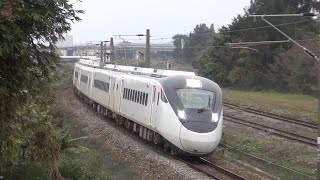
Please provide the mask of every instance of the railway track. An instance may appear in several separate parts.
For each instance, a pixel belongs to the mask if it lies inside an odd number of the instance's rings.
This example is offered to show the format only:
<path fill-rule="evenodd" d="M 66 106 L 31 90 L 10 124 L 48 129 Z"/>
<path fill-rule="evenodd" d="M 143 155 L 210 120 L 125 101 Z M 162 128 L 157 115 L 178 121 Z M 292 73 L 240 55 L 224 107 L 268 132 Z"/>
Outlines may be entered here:
<path fill-rule="evenodd" d="M 190 156 L 187 160 L 187 158 L 178 157 L 177 159 L 188 165 L 192 168 L 196 170 L 205 174 L 214 179 L 232 179 L 241 180 L 245 180 L 247 179 L 243 177 L 220 166 L 209 161 L 201 157 L 194 158 L 196 157 L 190 158 Z"/>
<path fill-rule="evenodd" d="M 306 127 L 317 130 L 317 125 L 314 123 L 307 122 L 302 120 L 292 118 L 283 116 L 276 114 L 271 113 L 259 110 L 246 107 L 242 107 L 238 105 L 233 104 L 228 102 L 224 102 L 224 106 L 234 109 L 239 109 L 246 112 L 250 113 L 267 117 L 279 120 L 280 121 L 282 121 L 291 123 L 305 127 Z"/>
<path fill-rule="evenodd" d="M 262 158 L 249 153 L 243 151 L 235 148 L 223 143 L 220 143 L 218 147 L 223 149 L 223 151 L 227 151 L 231 152 L 239 157 L 240 156 L 245 157 L 245 159 L 250 159 L 250 161 L 254 161 L 259 163 L 260 164 L 264 164 L 265 166 L 272 167 L 273 169 L 277 169 L 277 171 L 281 172 L 281 175 L 285 174 L 289 174 L 298 179 L 312 179 L 313 177 L 307 174 L 297 171 L 276 163 Z M 274 170 L 270 170 L 272 171 Z"/>
<path fill-rule="evenodd" d="M 191 159 L 185 159 L 178 156 L 173 156 L 173 157 L 182 162 L 186 164 L 192 168 L 207 175 L 208 176 L 214 179 L 220 180 L 221 179 L 231 179 L 242 180 L 246 180 L 246 179 L 239 175 L 228 170 L 201 157 L 187 157 Z M 77 98 L 87 105 L 87 107 L 95 113 L 97 113 L 95 108 L 94 108 L 83 101 L 82 100 L 79 96 L 76 96 Z M 156 148 L 159 152 L 163 152 L 163 149 L 159 146 L 156 147 Z M 152 145 L 154 145 L 152 143 L 148 142 L 149 143 Z"/>
<path fill-rule="evenodd" d="M 225 120 L 235 123 L 244 125 L 250 127 L 260 130 L 266 131 L 267 132 L 273 134 L 293 140 L 314 146 L 318 145 L 317 144 L 317 143 L 316 139 L 315 139 L 297 134 L 292 132 L 285 131 L 278 128 L 273 127 L 257 123 L 257 122 L 248 121 L 246 120 L 231 116 L 225 114 L 224 117 Z"/>

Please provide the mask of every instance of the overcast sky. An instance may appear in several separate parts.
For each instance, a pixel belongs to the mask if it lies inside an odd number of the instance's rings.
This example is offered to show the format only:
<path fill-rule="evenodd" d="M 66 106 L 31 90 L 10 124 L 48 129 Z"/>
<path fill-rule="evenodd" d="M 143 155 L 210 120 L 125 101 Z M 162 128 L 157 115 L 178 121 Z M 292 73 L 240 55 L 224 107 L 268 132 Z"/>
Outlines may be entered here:
<path fill-rule="evenodd" d="M 145 33 L 146 28 L 150 28 L 151 36 L 155 39 L 168 38 L 176 34 L 183 34 L 191 32 L 198 23 L 214 24 L 216 29 L 231 22 L 232 18 L 239 14 L 243 14 L 243 9 L 249 6 L 250 0 L 111 0 L 83 0 L 82 3 L 72 0 L 75 4 L 75 8 L 85 10 L 85 14 L 81 15 L 82 21 L 74 24 L 70 33 L 73 35 L 74 43 L 84 43 L 88 41 L 92 41 L 109 40 L 111 36 L 121 34 L 138 34 Z M 126 40 L 137 39 L 134 37 L 125 37 Z M 122 41 L 118 38 L 115 38 L 115 41 Z M 169 39 L 164 41 L 171 41 Z"/>

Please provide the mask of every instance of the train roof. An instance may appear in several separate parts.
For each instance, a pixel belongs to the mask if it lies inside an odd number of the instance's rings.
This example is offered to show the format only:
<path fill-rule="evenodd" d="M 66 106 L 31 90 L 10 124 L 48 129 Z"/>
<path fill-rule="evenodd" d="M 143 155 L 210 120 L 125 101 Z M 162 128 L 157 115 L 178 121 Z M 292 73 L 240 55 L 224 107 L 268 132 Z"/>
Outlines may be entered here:
<path fill-rule="evenodd" d="M 162 87 L 166 87 L 171 86 L 169 87 L 184 88 L 194 86 L 193 88 L 210 89 L 218 89 L 219 87 L 216 83 L 208 79 L 198 76 L 193 75 L 195 74 L 184 73 L 180 73 L 178 70 L 178 73 L 171 72 L 167 73 L 166 71 L 167 75 L 158 76 L 153 76 L 152 74 L 148 73 L 144 74 L 140 73 L 131 73 L 133 72 L 129 71 L 138 67 L 130 66 L 108 65 L 107 66 L 108 68 L 103 69 L 91 67 L 83 64 L 78 63 L 78 65 L 82 65 L 83 69 L 87 71 L 93 71 L 95 72 L 113 76 L 120 76 L 125 78 L 129 78 L 135 80 L 141 81 L 145 81 L 147 83 L 156 83 L 160 85 L 160 83 Z M 141 72 L 150 72 L 155 69 L 147 68 L 142 68 L 139 70 L 145 70 Z M 200 82 L 200 86 L 198 87 L 197 81 L 198 82 Z M 161 73 L 166 74 L 162 72 L 164 71 L 164 69 Z M 114 68 L 110 68 L 111 66 Z"/>
<path fill-rule="evenodd" d="M 146 68 L 131 66 L 118 65 L 112 64 L 107 64 L 102 68 L 108 70 L 121 72 L 139 75 L 149 76 L 159 78 L 170 76 L 179 75 L 195 76 L 195 72 L 180 71 L 172 70 L 156 69 L 150 68 Z M 91 67 L 96 68 L 100 67 L 100 59 L 99 57 L 91 56 L 84 56 L 80 58 L 79 63 L 83 65 Z"/>

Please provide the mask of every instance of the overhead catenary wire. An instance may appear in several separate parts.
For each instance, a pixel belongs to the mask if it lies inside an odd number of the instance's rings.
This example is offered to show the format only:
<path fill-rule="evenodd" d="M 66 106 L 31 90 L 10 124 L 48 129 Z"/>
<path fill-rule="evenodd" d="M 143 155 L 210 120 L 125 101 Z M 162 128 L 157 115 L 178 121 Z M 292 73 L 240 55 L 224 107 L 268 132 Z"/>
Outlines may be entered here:
<path fill-rule="evenodd" d="M 270 26 L 262 26 L 258 27 L 248 28 L 232 30 L 227 31 L 213 32 L 207 33 L 193 34 L 191 34 L 196 36 L 207 35 L 216 35 L 229 33 L 236 32 L 248 31 L 262 29 L 269 28 L 273 28 Z M 301 23 L 313 21 L 311 20 L 300 20 L 302 21 L 297 21 L 285 23 L 275 24 L 274 26 L 278 27 L 280 26 L 284 26 L 288 25 Z M 151 40 L 160 40 L 171 39 L 175 36 L 156 36 L 151 36 Z M 122 35 L 114 35 L 115 37 L 119 37 L 120 39 L 124 39 L 123 36 L 127 36 L 134 37 L 145 36 L 142 34 L 135 34 L 137 35 L 130 34 L 126 35 L 124 34 Z M 189 35 L 190 33 L 186 34 L 180 34 L 183 35 Z M 140 38 L 139 38 L 138 40 L 145 40 Z M 158 37 L 153 39 L 152 39 L 153 37 Z M 132 39 L 132 41 L 135 40 L 137 39 Z"/>
<path fill-rule="evenodd" d="M 238 45 L 233 47 L 239 47 L 239 45 L 255 46 L 264 45 L 276 44 L 285 43 L 290 43 L 290 41 L 286 40 L 283 40 L 279 41 L 270 41 L 252 42 L 244 42 L 231 44 L 232 45 Z M 213 46 L 207 45 L 209 46 L 200 46 L 188 47 L 184 47 L 184 49 L 199 49 L 216 48 L 231 48 L 230 43 L 225 44 L 227 45 L 216 46 L 212 45 Z M 310 39 L 306 39 L 294 40 L 298 42 L 316 41 L 320 41 L 320 38 L 308 38 Z M 150 46 L 150 48 L 165 49 L 170 49 L 173 47 L 169 46 Z M 118 47 L 125 48 L 133 48 L 137 46 L 133 46 L 127 45 L 129 46 L 120 46 Z"/>

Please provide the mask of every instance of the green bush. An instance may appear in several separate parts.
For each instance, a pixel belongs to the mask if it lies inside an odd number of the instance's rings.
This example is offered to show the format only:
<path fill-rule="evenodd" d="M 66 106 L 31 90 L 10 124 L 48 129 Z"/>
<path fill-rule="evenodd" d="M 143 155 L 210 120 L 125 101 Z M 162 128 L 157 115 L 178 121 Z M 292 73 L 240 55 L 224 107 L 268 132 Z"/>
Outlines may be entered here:
<path fill-rule="evenodd" d="M 106 168 L 102 165 L 103 163 L 100 157 L 96 154 L 93 152 L 89 151 L 84 153 L 78 154 L 64 154 L 61 161 L 59 165 L 59 169 L 61 173 L 61 175 L 67 179 L 75 179 L 80 180 L 95 179 L 99 180 L 100 179 L 106 179 L 109 175 L 109 173 L 104 170 Z"/>

